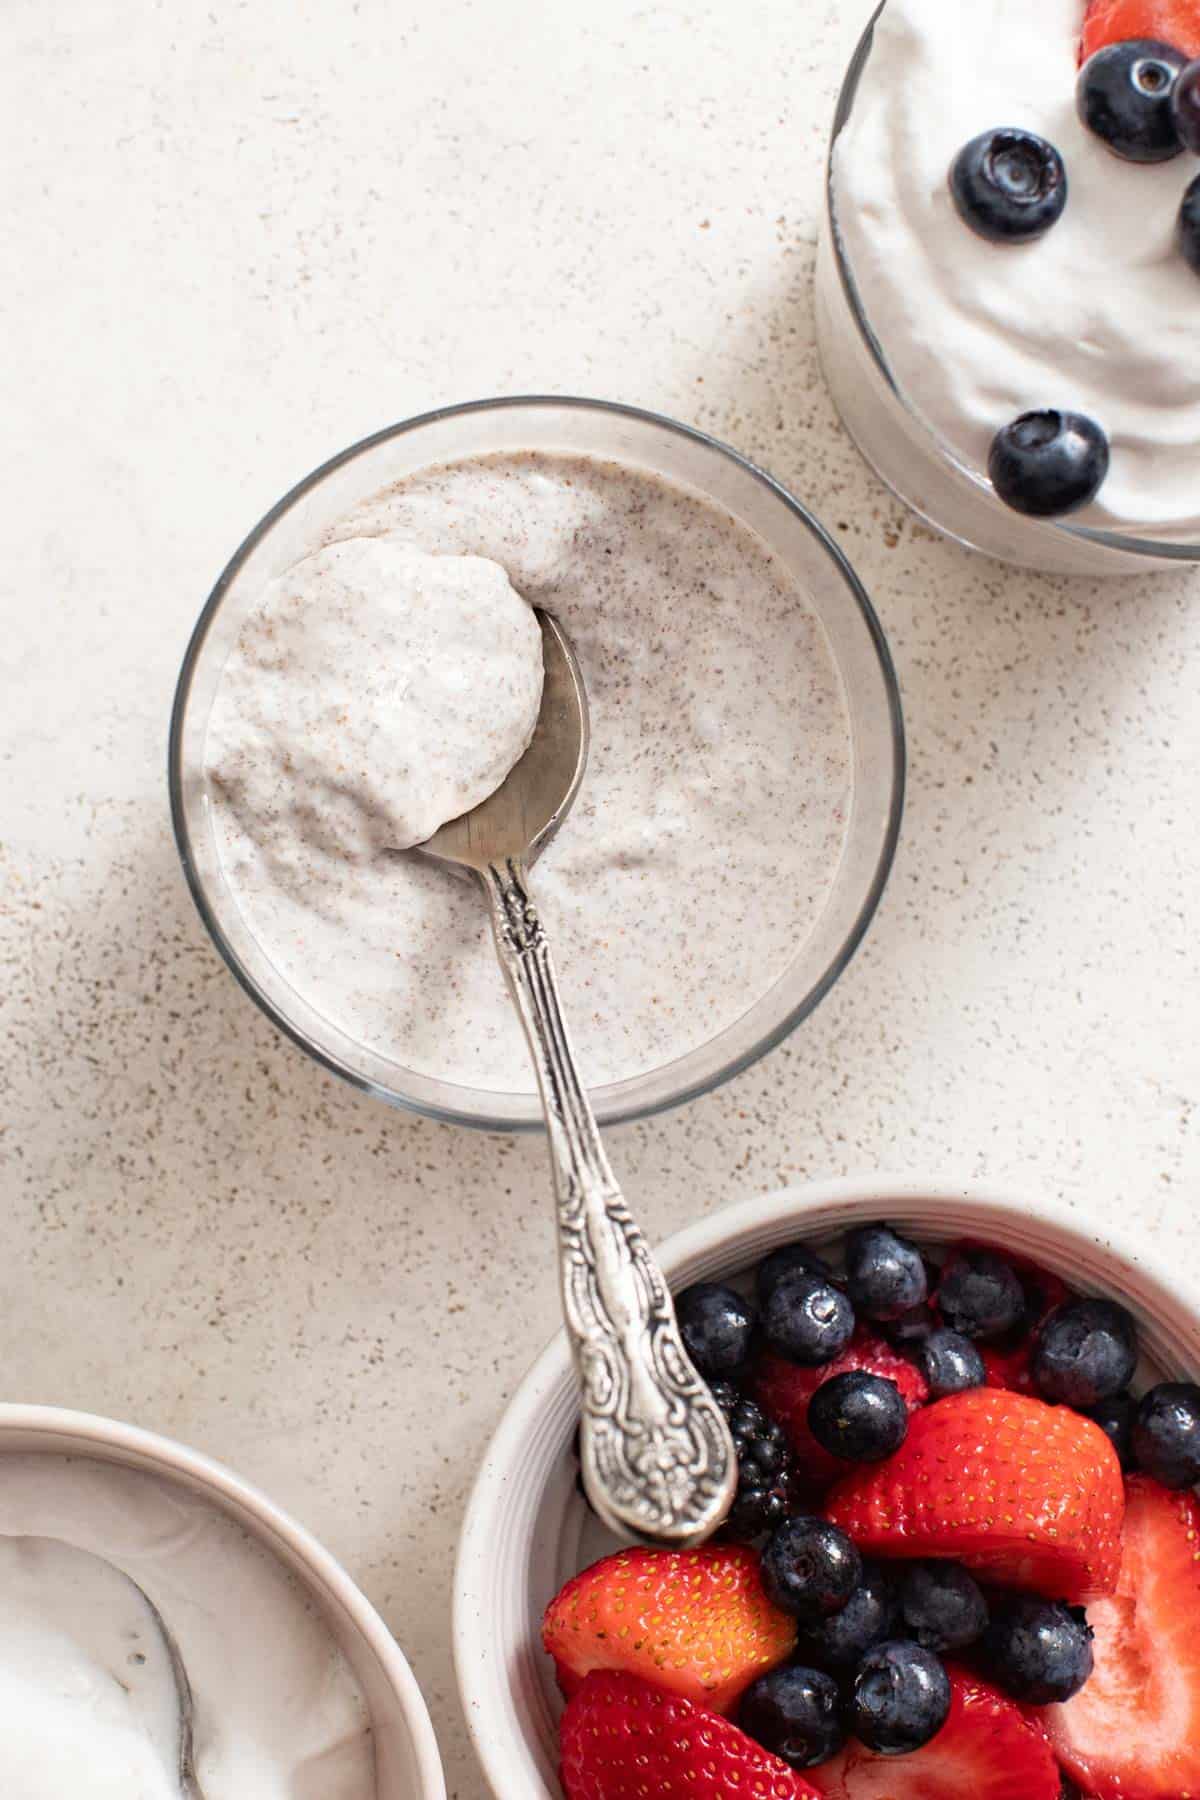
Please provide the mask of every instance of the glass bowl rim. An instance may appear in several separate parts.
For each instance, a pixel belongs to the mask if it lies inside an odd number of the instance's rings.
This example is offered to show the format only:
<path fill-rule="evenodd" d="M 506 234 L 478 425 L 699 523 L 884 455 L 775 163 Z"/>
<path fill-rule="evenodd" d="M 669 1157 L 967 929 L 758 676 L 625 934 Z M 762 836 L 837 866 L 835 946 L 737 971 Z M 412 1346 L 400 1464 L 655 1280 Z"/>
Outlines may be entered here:
<path fill-rule="evenodd" d="M 843 130 L 849 120 L 873 49 L 875 29 L 889 2 L 879 0 L 850 58 L 838 95 L 825 170 L 824 195 L 825 222 L 842 292 L 863 348 L 902 409 L 927 438 L 939 458 L 960 475 L 981 487 L 980 478 L 938 435 L 904 394 L 894 377 L 869 319 L 847 258 L 837 224 L 834 188 L 834 151 Z M 1170 562 L 1191 566 L 1200 560 L 1200 543 L 1172 543 L 1054 519 L 1027 519 L 1029 525 L 1088 544 L 1143 558 L 1148 562 Z"/>
<path fill-rule="evenodd" d="M 632 1123 L 678 1107 L 725 1084 L 774 1049 L 810 1015 L 850 965 L 877 911 L 894 862 L 903 814 L 907 775 L 907 751 L 899 680 L 883 627 L 863 584 L 843 551 L 813 513 L 773 476 L 721 439 L 657 412 L 620 402 L 542 393 L 461 402 L 429 410 L 371 433 L 331 456 L 286 491 L 240 542 L 213 585 L 189 638 L 174 693 L 169 726 L 167 769 L 170 814 L 176 846 L 191 898 L 216 949 L 239 985 L 282 1034 L 324 1069 L 364 1093 L 411 1114 L 444 1123 L 504 1134 L 543 1131 L 541 1117 L 516 1120 L 417 1099 L 353 1070 L 291 1023 L 246 969 L 223 930 L 195 863 L 184 795 L 183 731 L 192 685 L 210 629 L 228 591 L 247 560 L 282 517 L 330 475 L 384 443 L 446 420 L 501 410 L 517 412 L 552 407 L 628 418 L 700 445 L 727 458 L 765 488 L 803 525 L 832 565 L 866 629 L 886 694 L 891 758 L 891 790 L 883 839 L 873 874 L 850 929 L 825 971 L 775 1025 L 716 1069 L 657 1099 L 601 1108 L 604 1126 Z M 487 1091 L 463 1088 L 463 1094 Z"/>

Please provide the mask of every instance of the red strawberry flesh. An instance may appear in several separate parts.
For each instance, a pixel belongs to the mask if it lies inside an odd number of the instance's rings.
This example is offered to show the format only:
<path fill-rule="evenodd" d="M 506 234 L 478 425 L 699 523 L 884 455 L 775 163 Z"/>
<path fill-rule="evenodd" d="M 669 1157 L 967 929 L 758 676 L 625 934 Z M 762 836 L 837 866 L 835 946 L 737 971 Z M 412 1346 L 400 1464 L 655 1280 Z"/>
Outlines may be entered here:
<path fill-rule="evenodd" d="M 1088 1606 L 1088 1619 L 1095 1632 L 1095 1670 L 1082 1692 L 1066 1705 L 1048 1708 L 1044 1716 L 1046 1730 L 1063 1766 L 1087 1794 L 1101 1800 L 1175 1800 L 1200 1795 L 1200 1504 L 1193 1493 L 1172 1494 L 1144 1476 L 1133 1476 L 1128 1483 L 1123 1565 L 1117 1594 Z"/>
<path fill-rule="evenodd" d="M 819 1790 L 721 1716 L 628 1675 L 611 1671 L 590 1674 L 567 1706 L 560 1729 L 561 1777 L 567 1800 L 634 1800 L 643 1795 L 658 1800 L 821 1800 Z"/>
<path fill-rule="evenodd" d="M 987 1388 L 949 1397 L 915 1414 L 905 1443 L 886 1463 L 860 1468 L 837 1484 L 827 1498 L 825 1514 L 854 1538 L 863 1554 L 885 1558 L 951 1558 L 962 1562 L 988 1581 L 1069 1601 L 1086 1601 L 1115 1591 L 1120 1568 L 1124 1491 L 1117 1455 L 1099 1426 L 1064 1407 L 1051 1407 L 1023 1395 Z"/>
<path fill-rule="evenodd" d="M 829 1378 L 850 1372 L 863 1371 L 894 1381 L 899 1388 L 911 1415 L 929 1399 L 928 1387 L 918 1368 L 872 1331 L 860 1325 L 846 1350 L 829 1364 L 816 1368 L 800 1367 L 768 1352 L 763 1356 L 756 1371 L 753 1387 L 754 1398 L 781 1424 L 795 1453 L 798 1479 L 803 1486 L 820 1490 L 845 1473 L 847 1465 L 831 1455 L 816 1441 L 808 1427 L 808 1409 L 814 1394 Z"/>
<path fill-rule="evenodd" d="M 762 1588 L 757 1554 L 746 1547 L 710 1546 L 685 1552 L 632 1547 L 605 1558 L 568 1582 L 548 1607 L 543 1624 L 543 1646 L 554 1657 L 561 1687 L 569 1697 L 584 1677 L 596 1669 L 615 1669 L 634 1674 L 722 1713 L 732 1709 L 749 1683 L 787 1657 L 795 1643 L 796 1623 L 773 1606 Z"/>
<path fill-rule="evenodd" d="M 1084 25 L 1081 46 L 1081 61 L 1085 61 L 1105 45 L 1136 39 L 1152 39 L 1170 44 L 1191 58 L 1200 57 L 1200 0 L 1091 0 Z"/>
<path fill-rule="evenodd" d="M 808 1772 L 810 1778 L 828 1800 L 1059 1800 L 1060 1782 L 1058 1767 L 1041 1731 L 1006 1697 L 965 1671 L 951 1668 L 953 1699 L 946 1725 L 925 1748 L 906 1756 L 884 1758 L 852 1740 L 836 1758 Z"/>

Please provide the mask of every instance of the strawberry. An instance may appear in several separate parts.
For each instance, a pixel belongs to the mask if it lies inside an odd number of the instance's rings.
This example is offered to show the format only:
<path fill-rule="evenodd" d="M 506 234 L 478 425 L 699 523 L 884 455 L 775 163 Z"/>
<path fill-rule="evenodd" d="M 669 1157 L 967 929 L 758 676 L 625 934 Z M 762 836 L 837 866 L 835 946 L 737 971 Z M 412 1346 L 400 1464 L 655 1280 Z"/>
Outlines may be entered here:
<path fill-rule="evenodd" d="M 1047 1709 L 1042 1717 L 1051 1742 L 1063 1766 L 1086 1793 L 1102 1800 L 1171 1800 L 1200 1795 L 1200 1504 L 1193 1493 L 1172 1493 L 1140 1474 L 1128 1480 L 1123 1570 L 1116 1594 L 1091 1606 L 1087 1614 L 1094 1631 L 1095 1672 L 1083 1690 L 1067 1704 Z"/>
<path fill-rule="evenodd" d="M 589 1674 L 568 1705 L 561 1724 L 561 1777 L 567 1800 L 635 1800 L 636 1796 L 653 1795 L 658 1800 L 822 1800 L 814 1787 L 720 1715 L 625 1673 L 606 1671 Z"/>
<path fill-rule="evenodd" d="M 834 1487 L 826 1502 L 826 1516 L 851 1534 L 865 1555 L 880 1557 L 944 1557 L 959 1560 L 989 1581 L 1069 1601 L 1083 1601 L 1114 1592 L 1120 1569 L 1124 1493 L 1119 1462 L 1110 1442 L 1098 1425 L 1066 1408 L 996 1389 L 983 1388 L 945 1398 L 913 1416 L 905 1444 L 886 1462 L 857 1470 Z"/>
<path fill-rule="evenodd" d="M 825 1366 L 815 1368 L 798 1366 L 767 1352 L 759 1362 L 753 1385 L 754 1398 L 783 1426 L 796 1457 L 798 1478 L 803 1486 L 823 1489 L 845 1472 L 847 1466 L 823 1449 L 809 1431 L 807 1422 L 809 1405 L 819 1386 L 836 1375 L 862 1370 L 894 1381 L 900 1389 L 910 1414 L 929 1400 L 928 1386 L 917 1368 L 872 1331 L 861 1325 L 842 1354 Z"/>
<path fill-rule="evenodd" d="M 768 1601 L 760 1580 L 758 1554 L 743 1546 L 711 1546 L 684 1551 L 631 1548 L 608 1556 L 568 1582 L 546 1610 L 542 1641 L 555 1662 L 561 1688 L 569 1698 L 591 1670 L 614 1669 L 640 1676 L 673 1693 L 723 1713 L 733 1710 L 743 1691 L 763 1672 L 786 1659 L 795 1644 L 796 1623 Z"/>
<path fill-rule="evenodd" d="M 1200 0 L 1090 0 L 1081 43 L 1081 63 L 1107 45 L 1132 39 L 1155 39 L 1170 44 L 1190 58 L 1200 57 Z"/>
<path fill-rule="evenodd" d="M 828 1800 L 1060 1800 L 1059 1770 L 1041 1731 L 1007 1698 L 967 1672 L 951 1668 L 952 1705 L 945 1727 L 923 1748 L 907 1756 L 884 1758 L 852 1740 L 836 1758 L 809 1771 L 809 1777 Z"/>

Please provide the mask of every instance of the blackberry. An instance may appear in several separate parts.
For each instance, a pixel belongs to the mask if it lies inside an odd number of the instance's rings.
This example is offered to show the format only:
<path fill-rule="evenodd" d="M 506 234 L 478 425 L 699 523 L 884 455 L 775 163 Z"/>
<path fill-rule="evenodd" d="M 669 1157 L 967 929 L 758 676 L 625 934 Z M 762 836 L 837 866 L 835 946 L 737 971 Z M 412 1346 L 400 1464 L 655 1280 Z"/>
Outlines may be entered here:
<path fill-rule="evenodd" d="M 788 1514 L 793 1462 L 787 1440 L 780 1425 L 751 1400 L 740 1394 L 729 1382 L 714 1383 L 710 1391 L 728 1420 L 738 1462 L 738 1486 L 725 1528 L 727 1536 L 746 1543 L 775 1530 Z"/>

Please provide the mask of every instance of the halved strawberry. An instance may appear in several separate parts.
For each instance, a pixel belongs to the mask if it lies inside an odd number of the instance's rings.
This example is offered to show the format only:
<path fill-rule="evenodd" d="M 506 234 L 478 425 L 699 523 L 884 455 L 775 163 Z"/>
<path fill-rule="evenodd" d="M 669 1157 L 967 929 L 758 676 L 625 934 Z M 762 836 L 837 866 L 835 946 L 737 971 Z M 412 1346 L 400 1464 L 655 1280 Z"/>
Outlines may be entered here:
<path fill-rule="evenodd" d="M 1168 43 L 1190 57 L 1200 57 L 1200 0 L 1091 0 L 1084 25 L 1081 47 L 1081 63 L 1108 44 L 1135 39 L 1154 39 Z"/>
<path fill-rule="evenodd" d="M 1200 1795 L 1200 1504 L 1193 1493 L 1170 1493 L 1144 1475 L 1128 1481 L 1123 1566 L 1117 1594 L 1088 1607 L 1088 1619 L 1094 1630 L 1095 1671 L 1082 1692 L 1067 1704 L 1046 1709 L 1043 1722 L 1060 1761 L 1087 1794 L 1102 1800 L 1171 1800 Z"/>
<path fill-rule="evenodd" d="M 808 1408 L 817 1389 L 834 1376 L 854 1371 L 863 1371 L 890 1379 L 897 1384 L 911 1414 L 928 1401 L 929 1389 L 920 1371 L 874 1332 L 860 1325 L 843 1354 L 828 1364 L 819 1368 L 799 1367 L 768 1352 L 761 1358 L 753 1382 L 754 1398 L 783 1426 L 796 1457 L 797 1476 L 802 1486 L 823 1489 L 846 1472 L 846 1465 L 821 1447 L 808 1429 Z"/>
<path fill-rule="evenodd" d="M 742 1546 L 712 1546 L 686 1551 L 633 1548 L 610 1555 L 568 1582 L 548 1607 L 543 1624 L 543 1644 L 555 1660 L 560 1685 L 568 1698 L 591 1670 L 615 1669 L 634 1674 L 719 1712 L 731 1711 L 744 1691 L 760 1674 L 786 1659 L 795 1644 L 796 1622 L 772 1605 L 762 1587 L 757 1553 Z"/>
<path fill-rule="evenodd" d="M 828 1800 L 1060 1800 L 1059 1769 L 1041 1732 L 1014 1703 L 966 1671 L 951 1668 L 952 1706 L 945 1726 L 924 1749 L 903 1757 L 880 1757 L 853 1739 L 838 1757 L 809 1771 L 809 1777 Z"/>
<path fill-rule="evenodd" d="M 817 1789 L 720 1715 L 627 1674 L 611 1671 L 590 1674 L 568 1705 L 560 1727 L 561 1777 L 567 1800 L 631 1800 L 644 1795 L 661 1800 L 822 1800 Z"/>
<path fill-rule="evenodd" d="M 1084 1601 L 1115 1591 L 1120 1569 L 1124 1490 L 1117 1456 L 1101 1428 L 1071 1410 L 998 1389 L 983 1388 L 945 1398 L 914 1415 L 906 1442 L 887 1462 L 858 1469 L 833 1488 L 825 1508 L 827 1516 L 851 1534 L 865 1554 L 883 1558 L 944 1557 L 959 1560 L 992 1582 L 1070 1601 Z"/>

